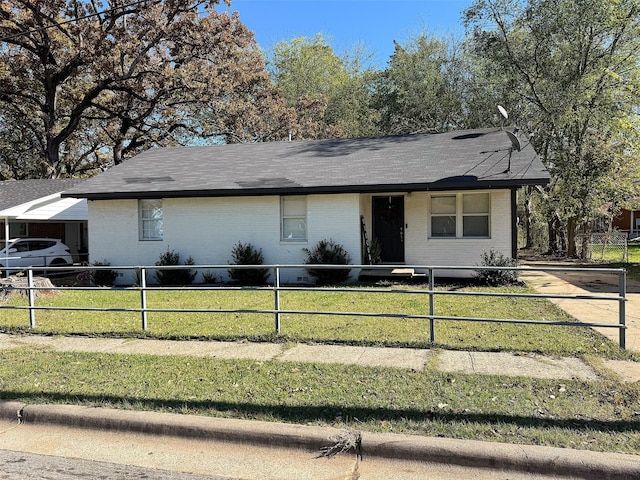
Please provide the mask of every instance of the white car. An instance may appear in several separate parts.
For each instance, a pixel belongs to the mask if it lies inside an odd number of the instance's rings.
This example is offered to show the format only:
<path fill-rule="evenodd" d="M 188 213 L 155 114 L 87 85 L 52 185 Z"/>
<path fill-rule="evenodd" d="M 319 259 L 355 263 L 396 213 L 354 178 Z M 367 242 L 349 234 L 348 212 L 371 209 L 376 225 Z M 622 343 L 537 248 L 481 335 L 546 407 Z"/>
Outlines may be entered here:
<path fill-rule="evenodd" d="M 17 268 L 31 267 L 65 266 L 73 263 L 73 258 L 70 249 L 58 239 L 44 238 L 20 238 L 10 240 L 6 247 L 0 239 L 0 246 L 4 246 L 0 251 L 0 268 L 9 268 L 13 270 Z"/>

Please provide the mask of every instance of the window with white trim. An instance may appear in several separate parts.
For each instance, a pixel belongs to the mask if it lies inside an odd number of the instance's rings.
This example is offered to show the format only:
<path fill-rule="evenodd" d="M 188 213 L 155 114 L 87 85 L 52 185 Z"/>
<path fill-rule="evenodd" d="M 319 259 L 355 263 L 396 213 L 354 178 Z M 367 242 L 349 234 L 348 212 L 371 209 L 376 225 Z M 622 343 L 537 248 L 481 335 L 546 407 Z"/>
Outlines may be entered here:
<path fill-rule="evenodd" d="M 305 196 L 283 196 L 281 199 L 281 239 L 284 241 L 307 241 L 307 201 Z"/>
<path fill-rule="evenodd" d="M 139 202 L 139 239 L 143 241 L 158 241 L 163 239 L 163 220 L 162 199 L 141 199 Z"/>
<path fill-rule="evenodd" d="M 456 237 L 456 202 L 457 204 L 456 195 L 439 195 L 431 197 L 431 237 Z"/>
<path fill-rule="evenodd" d="M 489 193 L 475 193 L 471 194 L 462 194 L 462 237 L 489 237 L 489 223 L 490 201 Z"/>
<path fill-rule="evenodd" d="M 435 238 L 488 238 L 490 234 L 490 196 L 489 192 L 477 193 L 435 194 L 430 197 L 430 237 Z"/>

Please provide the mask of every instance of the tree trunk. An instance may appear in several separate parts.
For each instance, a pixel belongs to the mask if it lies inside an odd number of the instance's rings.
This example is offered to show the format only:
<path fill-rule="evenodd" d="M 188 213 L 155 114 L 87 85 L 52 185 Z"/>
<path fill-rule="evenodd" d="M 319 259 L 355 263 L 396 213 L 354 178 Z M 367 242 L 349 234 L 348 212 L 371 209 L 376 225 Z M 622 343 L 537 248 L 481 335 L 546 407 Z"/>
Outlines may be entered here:
<path fill-rule="evenodd" d="M 547 222 L 548 232 L 548 249 L 547 254 L 557 254 L 559 249 L 558 248 L 558 241 L 557 230 L 555 225 L 556 221 L 555 220 L 555 215 Z"/>
<path fill-rule="evenodd" d="M 581 240 L 581 248 L 580 259 L 584 260 L 588 259 L 589 255 L 589 241 L 591 233 L 591 224 L 588 222 L 583 222 L 581 226 L 582 235 Z"/>
<path fill-rule="evenodd" d="M 42 163 L 42 178 L 53 179 L 61 177 L 59 169 L 60 165 L 60 143 L 47 137 L 47 141 L 45 153 L 45 159 Z"/>
<path fill-rule="evenodd" d="M 524 221 L 525 231 L 525 248 L 529 249 L 533 248 L 533 220 L 532 216 L 533 196 L 533 187 L 527 186 L 525 189 L 524 207 L 525 211 L 525 217 Z"/>
<path fill-rule="evenodd" d="M 575 218 L 569 218 L 567 226 L 567 256 L 571 258 L 577 257 L 576 240 L 576 235 L 577 223 Z"/>

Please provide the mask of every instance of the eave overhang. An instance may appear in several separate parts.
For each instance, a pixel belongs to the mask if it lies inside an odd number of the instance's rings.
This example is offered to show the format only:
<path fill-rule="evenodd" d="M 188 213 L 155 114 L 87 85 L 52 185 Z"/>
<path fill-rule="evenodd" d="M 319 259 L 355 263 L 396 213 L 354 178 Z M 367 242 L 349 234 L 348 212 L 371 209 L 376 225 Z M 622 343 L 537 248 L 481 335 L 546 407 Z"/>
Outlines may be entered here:
<path fill-rule="evenodd" d="M 549 178 L 505 179 L 479 180 L 475 178 L 451 178 L 429 183 L 387 184 L 362 185 L 318 186 L 301 186 L 269 188 L 208 189 L 186 190 L 157 190 L 110 192 L 105 193 L 89 192 L 84 193 L 76 192 L 72 194 L 63 193 L 61 197 L 84 198 L 88 200 L 143 199 L 156 198 L 192 198 L 215 197 L 248 197 L 278 195 L 344 194 L 348 193 L 369 194 L 388 192 L 405 192 L 460 190 L 502 189 L 511 189 L 528 185 L 545 185 L 549 183 Z"/>

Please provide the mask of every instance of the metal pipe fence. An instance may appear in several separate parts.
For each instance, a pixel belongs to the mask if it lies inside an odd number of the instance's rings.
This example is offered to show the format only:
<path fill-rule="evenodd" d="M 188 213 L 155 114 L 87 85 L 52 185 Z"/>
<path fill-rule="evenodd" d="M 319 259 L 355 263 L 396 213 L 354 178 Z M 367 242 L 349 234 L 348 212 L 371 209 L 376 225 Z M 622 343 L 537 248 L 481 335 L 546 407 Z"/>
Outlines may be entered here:
<path fill-rule="evenodd" d="M 353 265 L 204 265 L 168 266 L 74 266 L 74 272 L 80 277 L 89 277 L 87 273 L 100 270 L 121 271 L 134 271 L 138 283 L 130 286 L 111 286 L 107 287 L 90 285 L 56 286 L 36 286 L 34 280 L 34 268 L 27 268 L 26 284 L 15 288 L 27 291 L 28 305 L 0 305 L 0 309 L 28 309 L 30 328 L 36 328 L 36 311 L 57 310 L 103 312 L 128 312 L 140 314 L 141 330 L 148 330 L 148 313 L 249 313 L 274 315 L 274 332 L 280 335 L 282 315 L 322 315 L 390 318 L 408 318 L 428 320 L 430 324 L 430 342 L 435 343 L 436 321 L 484 322 L 555 326 L 612 328 L 619 330 L 619 344 L 622 349 L 626 348 L 626 312 L 625 308 L 627 287 L 626 270 L 622 268 L 504 267 L 461 266 Z M 445 295 L 456 296 L 557 299 L 585 301 L 591 300 L 618 303 L 618 323 L 592 323 L 557 320 L 553 321 L 533 319 L 470 317 L 437 314 L 436 297 Z M 436 271 L 441 279 L 451 279 L 444 272 L 475 272 L 479 271 L 548 272 L 576 272 L 615 275 L 618 280 L 618 294 L 552 294 L 517 292 L 446 290 L 436 290 Z M 391 313 L 317 310 L 298 310 L 281 308 L 281 298 L 293 291 L 312 292 L 321 291 L 405 295 L 422 295 L 427 298 L 428 314 L 419 314 L 400 311 Z M 324 287 L 282 283 L 281 278 L 282 271 L 289 269 L 346 269 L 358 271 L 362 270 L 387 272 L 395 270 L 411 270 L 425 272 L 420 276 L 427 282 L 427 288 L 411 288 L 406 282 L 401 289 L 381 286 L 363 286 L 363 282 L 346 286 Z M 235 308 L 222 309 L 200 308 L 154 308 L 149 306 L 147 293 L 154 291 L 242 291 L 249 290 L 273 292 L 274 309 L 257 309 Z M 196 284 L 185 286 L 161 286 L 148 283 L 148 274 L 153 271 L 186 268 L 193 270 L 216 269 L 258 269 L 271 270 L 273 281 L 267 285 L 250 287 L 221 284 L 214 285 Z M 138 308 L 72 306 L 58 307 L 36 305 L 36 291 L 58 291 L 83 290 L 138 291 L 140 301 Z M 69 271 L 69 267 L 49 267 L 48 270 Z"/>

